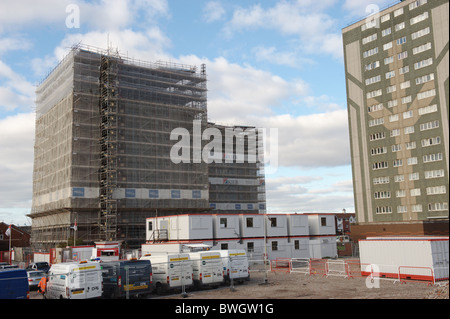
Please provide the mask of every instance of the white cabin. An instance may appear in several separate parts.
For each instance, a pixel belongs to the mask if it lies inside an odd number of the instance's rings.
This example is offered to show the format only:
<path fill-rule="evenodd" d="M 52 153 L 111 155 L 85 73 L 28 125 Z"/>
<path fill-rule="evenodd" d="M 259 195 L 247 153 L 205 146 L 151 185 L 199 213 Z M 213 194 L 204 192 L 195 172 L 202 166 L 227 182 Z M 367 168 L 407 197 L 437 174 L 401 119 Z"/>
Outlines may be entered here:
<path fill-rule="evenodd" d="M 306 214 L 308 217 L 309 228 L 309 232 L 310 236 L 333 235 L 337 234 L 336 233 L 335 218 L 335 214 Z"/>
<path fill-rule="evenodd" d="M 213 238 L 217 239 L 240 238 L 240 219 L 239 215 L 235 214 L 218 214 L 212 215 L 213 227 Z"/>
<path fill-rule="evenodd" d="M 239 214 L 240 220 L 240 233 L 242 238 L 253 238 L 264 237 L 264 226 L 263 222 L 264 220 L 264 215 L 256 214 Z"/>

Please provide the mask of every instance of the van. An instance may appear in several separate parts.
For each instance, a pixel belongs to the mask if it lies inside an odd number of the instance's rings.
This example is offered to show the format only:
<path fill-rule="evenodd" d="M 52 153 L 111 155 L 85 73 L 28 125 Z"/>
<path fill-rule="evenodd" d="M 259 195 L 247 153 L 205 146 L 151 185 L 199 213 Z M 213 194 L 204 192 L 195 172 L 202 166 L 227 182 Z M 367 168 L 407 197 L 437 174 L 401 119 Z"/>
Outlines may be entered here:
<path fill-rule="evenodd" d="M 242 282 L 245 280 L 249 280 L 249 272 L 248 267 L 249 269 L 248 259 L 245 250 L 219 250 L 222 259 L 224 274 L 224 279 L 226 282 L 230 282 L 232 278 L 235 281 Z"/>
<path fill-rule="evenodd" d="M 102 262 L 101 264 L 103 280 L 103 297 L 111 298 L 136 297 L 142 295 L 149 295 L 152 291 L 152 266 L 150 260 L 139 260 L 134 259 L 130 260 L 125 260 Z"/>
<path fill-rule="evenodd" d="M 195 252 L 189 253 L 193 268 L 193 273 L 194 285 L 199 288 L 206 285 L 220 285 L 224 280 L 224 276 L 222 259 L 219 251 L 203 251 L 201 252 Z"/>
<path fill-rule="evenodd" d="M 27 272 L 23 269 L 6 269 L 4 270 L 0 270 L 0 299 L 29 299 L 29 288 Z"/>
<path fill-rule="evenodd" d="M 144 255 L 140 260 L 150 260 L 152 264 L 153 274 L 153 282 L 157 293 L 159 294 L 166 291 L 185 288 L 193 285 L 193 274 L 192 265 L 190 261 L 189 254 L 185 253 L 170 253 L 168 254 L 160 253 Z"/>
<path fill-rule="evenodd" d="M 52 265 L 49 271 L 48 276 L 47 288 L 44 297 L 50 299 L 83 299 L 98 298 L 102 296 L 102 274 L 100 264 L 97 262 L 92 262 L 83 261 L 79 262 L 70 262 L 55 264 Z"/>

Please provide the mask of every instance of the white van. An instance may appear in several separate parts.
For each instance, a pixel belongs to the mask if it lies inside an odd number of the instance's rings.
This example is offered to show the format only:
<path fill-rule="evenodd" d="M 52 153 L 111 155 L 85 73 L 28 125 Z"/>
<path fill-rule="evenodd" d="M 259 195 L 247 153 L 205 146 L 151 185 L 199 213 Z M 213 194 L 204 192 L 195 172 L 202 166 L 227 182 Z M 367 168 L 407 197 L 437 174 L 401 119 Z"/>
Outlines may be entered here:
<path fill-rule="evenodd" d="M 49 271 L 45 298 L 52 299 L 81 299 L 98 298 L 102 296 L 102 273 L 100 264 L 97 262 L 90 262 L 83 261 L 79 262 L 73 262 L 61 263 L 52 265 Z"/>
<path fill-rule="evenodd" d="M 245 250 L 219 250 L 222 259 L 224 274 L 225 281 L 229 281 L 232 279 L 241 282 L 245 280 L 249 280 L 249 272 L 248 267 L 249 269 L 248 259 Z"/>
<path fill-rule="evenodd" d="M 198 252 L 189 253 L 193 268 L 193 273 L 194 285 L 200 287 L 206 285 L 219 285 L 224 282 L 223 271 L 223 265 L 221 256 L 219 251 L 204 251 Z"/>
<path fill-rule="evenodd" d="M 185 253 L 170 253 L 166 254 L 162 253 L 154 253 L 152 254 L 148 254 L 140 258 L 142 260 L 150 259 L 152 267 L 153 283 L 155 285 L 155 289 L 158 294 L 164 291 L 192 286 L 193 284 L 193 274 L 192 265 L 190 261 L 189 254 Z"/>

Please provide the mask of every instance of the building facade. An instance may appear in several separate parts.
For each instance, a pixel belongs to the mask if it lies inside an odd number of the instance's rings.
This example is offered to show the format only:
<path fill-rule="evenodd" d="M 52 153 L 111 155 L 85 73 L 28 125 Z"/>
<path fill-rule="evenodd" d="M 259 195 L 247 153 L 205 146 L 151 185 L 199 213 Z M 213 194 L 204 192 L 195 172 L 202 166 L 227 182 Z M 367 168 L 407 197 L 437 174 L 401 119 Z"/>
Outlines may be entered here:
<path fill-rule="evenodd" d="M 358 225 L 395 224 L 403 225 L 400 232 L 404 234 L 415 233 L 407 229 L 413 224 L 446 223 L 448 232 L 449 148 L 449 0 L 405 0 L 343 29 L 343 37 L 349 125 L 354 189 L 355 207 Z"/>

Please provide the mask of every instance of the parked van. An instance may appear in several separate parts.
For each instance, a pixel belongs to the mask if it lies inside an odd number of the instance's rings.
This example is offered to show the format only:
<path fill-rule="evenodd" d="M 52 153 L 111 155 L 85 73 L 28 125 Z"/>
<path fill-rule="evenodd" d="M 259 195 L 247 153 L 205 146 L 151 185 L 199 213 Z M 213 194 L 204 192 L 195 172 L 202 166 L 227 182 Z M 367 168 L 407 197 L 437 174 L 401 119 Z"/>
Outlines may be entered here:
<path fill-rule="evenodd" d="M 110 298 L 119 298 L 150 294 L 152 291 L 152 266 L 150 260 L 139 260 L 133 259 L 131 260 L 125 260 L 102 262 L 101 264 L 103 280 L 103 297 Z"/>
<path fill-rule="evenodd" d="M 70 262 L 55 264 L 52 265 L 49 271 L 48 276 L 47 288 L 44 297 L 51 299 L 81 299 L 98 298 L 102 296 L 102 275 L 100 263 L 94 262 L 80 261 L 82 262 Z"/>
<path fill-rule="evenodd" d="M 235 281 L 242 282 L 245 280 L 249 280 L 249 274 L 248 267 L 249 269 L 248 259 L 245 250 L 219 250 L 222 259 L 224 274 L 224 280 L 229 282 L 232 278 Z"/>
<path fill-rule="evenodd" d="M 141 260 L 150 260 L 152 265 L 153 275 L 153 282 L 157 293 L 159 294 L 165 291 L 177 289 L 184 287 L 188 287 L 193 285 L 193 274 L 192 265 L 190 261 L 189 254 L 185 253 L 170 253 L 168 254 L 160 253 L 150 254 L 141 257 Z"/>
<path fill-rule="evenodd" d="M 205 285 L 220 285 L 224 281 L 223 272 L 223 265 L 221 256 L 219 251 L 204 251 L 198 252 L 189 253 L 193 268 L 193 272 L 194 286 L 201 287 Z"/>
<path fill-rule="evenodd" d="M 0 270 L 0 299 L 29 299 L 29 288 L 27 272 L 23 269 L 6 269 L 4 270 Z"/>

